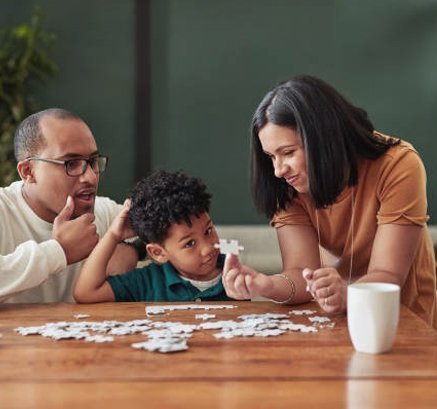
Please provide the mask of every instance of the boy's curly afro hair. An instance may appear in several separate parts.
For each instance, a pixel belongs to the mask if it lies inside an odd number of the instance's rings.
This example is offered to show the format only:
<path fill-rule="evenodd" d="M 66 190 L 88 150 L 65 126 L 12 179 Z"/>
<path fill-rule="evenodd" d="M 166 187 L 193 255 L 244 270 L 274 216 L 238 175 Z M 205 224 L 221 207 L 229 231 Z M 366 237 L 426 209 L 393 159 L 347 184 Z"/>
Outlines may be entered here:
<path fill-rule="evenodd" d="M 190 216 L 194 215 L 198 217 L 202 214 L 209 211 L 211 196 L 207 191 L 206 185 L 198 178 L 190 177 L 181 170 L 174 172 L 160 170 L 137 182 L 132 191 L 129 216 L 132 226 L 140 238 L 146 243 L 162 243 L 165 238 L 170 227 L 175 223 L 185 222 L 191 227 Z"/>

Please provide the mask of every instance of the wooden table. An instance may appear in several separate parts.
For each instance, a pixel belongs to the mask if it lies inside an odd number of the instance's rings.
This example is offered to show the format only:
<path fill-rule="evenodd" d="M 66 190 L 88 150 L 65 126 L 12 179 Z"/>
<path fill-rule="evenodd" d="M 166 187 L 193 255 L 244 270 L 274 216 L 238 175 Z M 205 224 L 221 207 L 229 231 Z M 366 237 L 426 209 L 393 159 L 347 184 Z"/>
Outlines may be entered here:
<path fill-rule="evenodd" d="M 38 325 L 59 321 L 75 321 L 74 314 L 88 313 L 92 321 L 115 320 L 124 321 L 146 318 L 144 311 L 145 303 L 107 303 L 94 305 L 51 304 L 41 305 L 0 304 L 0 408 L 156 408 L 368 408 L 437 408 L 437 332 L 404 307 L 401 307 L 400 324 L 393 350 L 387 354 L 369 355 L 355 352 L 349 340 L 345 316 L 335 316 L 336 327 L 320 329 L 317 333 L 287 333 L 278 337 L 262 338 L 235 338 L 230 340 L 216 339 L 212 334 L 218 331 L 206 330 L 196 332 L 189 341 L 190 350 L 183 352 L 165 354 L 133 349 L 130 344 L 147 339 L 143 334 L 116 337 L 115 342 L 98 344 L 75 340 L 56 341 L 39 336 L 23 336 L 13 331 L 15 327 Z M 314 303 L 293 307 L 264 302 L 234 302 L 239 308 L 228 310 L 213 310 L 218 319 L 235 319 L 238 315 L 250 313 L 286 313 L 292 309 L 318 309 Z M 194 317 L 198 310 L 172 311 L 164 317 L 160 316 L 152 319 L 160 321 L 168 320 L 199 324 Z M 291 316 L 292 321 L 309 324 L 306 317 Z"/>

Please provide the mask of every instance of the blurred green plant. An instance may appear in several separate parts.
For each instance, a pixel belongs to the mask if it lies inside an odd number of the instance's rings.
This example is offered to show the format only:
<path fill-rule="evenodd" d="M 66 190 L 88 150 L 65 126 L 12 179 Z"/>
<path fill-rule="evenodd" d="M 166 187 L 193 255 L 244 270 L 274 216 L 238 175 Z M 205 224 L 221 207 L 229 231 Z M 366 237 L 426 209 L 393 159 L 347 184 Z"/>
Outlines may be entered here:
<path fill-rule="evenodd" d="M 16 127 L 25 117 L 36 111 L 37 107 L 32 94 L 37 86 L 44 83 L 55 74 L 57 68 L 50 56 L 52 45 L 55 39 L 55 35 L 44 30 L 42 26 L 42 15 L 40 9 L 35 9 L 28 23 L 0 30 L 0 186 L 5 186 L 17 179 L 16 163 L 14 155 L 13 138 Z"/>

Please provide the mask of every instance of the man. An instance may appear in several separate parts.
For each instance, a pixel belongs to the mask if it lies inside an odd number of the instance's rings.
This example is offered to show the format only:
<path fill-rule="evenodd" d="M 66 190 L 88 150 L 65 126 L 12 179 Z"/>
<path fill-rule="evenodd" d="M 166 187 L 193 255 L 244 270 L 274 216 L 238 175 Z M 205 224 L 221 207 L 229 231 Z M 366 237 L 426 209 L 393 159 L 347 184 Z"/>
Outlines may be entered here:
<path fill-rule="evenodd" d="M 65 110 L 52 108 L 34 114 L 25 119 L 18 127 L 15 134 L 14 145 L 18 171 L 22 180 L 0 189 L 0 300 L 10 302 L 71 302 L 73 283 L 82 263 L 108 228 L 122 207 L 110 199 L 96 196 L 100 174 L 105 170 L 107 158 L 99 153 L 92 132 L 80 118 Z M 135 266 L 138 260 L 138 254 L 132 246 L 120 244 L 114 254 L 112 268 L 118 271 L 126 271 Z"/>

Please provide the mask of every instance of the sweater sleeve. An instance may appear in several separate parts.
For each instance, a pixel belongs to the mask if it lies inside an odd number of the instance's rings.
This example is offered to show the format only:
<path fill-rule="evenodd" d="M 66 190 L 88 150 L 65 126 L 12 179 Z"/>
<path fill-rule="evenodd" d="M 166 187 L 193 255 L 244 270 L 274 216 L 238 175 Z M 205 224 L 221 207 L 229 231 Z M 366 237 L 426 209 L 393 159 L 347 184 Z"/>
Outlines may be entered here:
<path fill-rule="evenodd" d="M 55 240 L 50 240 L 39 243 L 32 241 L 27 241 L 19 245 L 12 253 L 5 255 L 0 255 L 0 301 L 4 301 L 8 297 L 20 292 L 37 286 L 46 280 L 50 274 L 55 274 L 66 268 L 66 258 L 63 250 L 59 243 Z"/>

